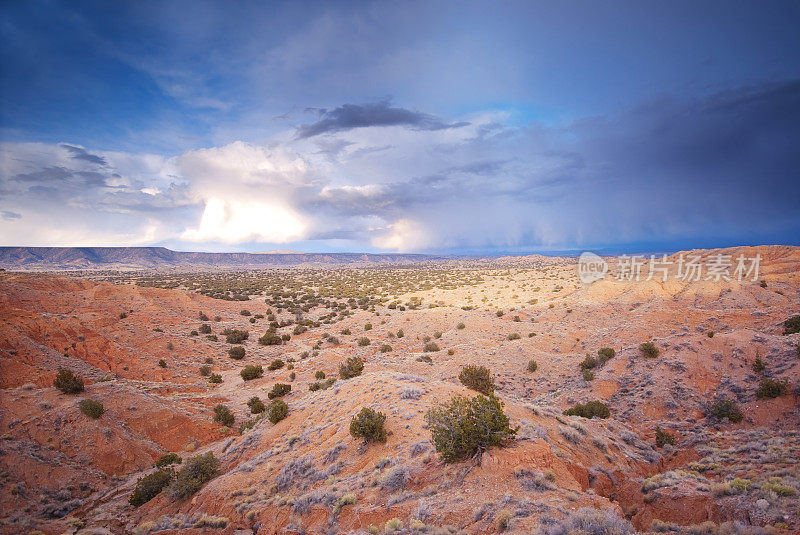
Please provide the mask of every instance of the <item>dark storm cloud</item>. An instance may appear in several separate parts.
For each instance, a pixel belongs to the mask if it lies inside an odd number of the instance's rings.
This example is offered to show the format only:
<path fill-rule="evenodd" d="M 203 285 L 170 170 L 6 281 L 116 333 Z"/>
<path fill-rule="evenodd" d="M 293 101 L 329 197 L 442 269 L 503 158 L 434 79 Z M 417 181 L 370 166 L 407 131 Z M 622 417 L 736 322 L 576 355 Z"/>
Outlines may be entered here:
<path fill-rule="evenodd" d="M 66 144 L 59 145 L 70 152 L 73 159 L 80 160 L 103 166 L 107 165 L 105 158 L 92 154 L 82 148 Z"/>
<path fill-rule="evenodd" d="M 381 146 L 368 147 L 360 148 L 352 152 L 349 156 L 352 158 L 357 158 L 369 155 L 370 154 L 382 152 L 396 147 L 393 145 L 385 145 Z"/>
<path fill-rule="evenodd" d="M 796 179 L 800 164 L 800 128 L 800 80 L 790 80 L 785 82 L 722 92 L 690 102 L 660 101 L 638 108 L 620 120 L 594 122 L 576 126 L 573 132 L 586 141 L 580 152 L 593 175 L 614 178 L 635 187 L 662 188 L 666 193 L 677 192 L 687 195 L 680 204 L 689 205 L 700 195 L 716 203 L 738 201 L 756 208 L 766 209 L 795 201 L 800 195 L 800 182 Z"/>
<path fill-rule="evenodd" d="M 499 130 L 493 135 L 471 138 L 438 147 L 429 173 L 405 177 L 364 188 L 330 186 L 320 194 L 303 198 L 297 205 L 305 212 L 327 215 L 330 221 L 375 217 L 390 221 L 406 218 L 421 222 L 459 243 L 468 237 L 480 246 L 510 245 L 539 235 L 537 228 L 550 227 L 548 238 L 553 243 L 599 242 L 605 240 L 675 239 L 706 234 L 730 239 L 770 232 L 784 237 L 800 227 L 800 215 L 794 206 L 800 195 L 800 150 L 800 81 L 792 81 L 730 90 L 695 99 L 659 99 L 619 115 L 582 120 L 564 128 L 550 128 L 535 124 Z M 478 200 L 480 224 L 455 224 Z M 508 238 L 509 224 L 518 229 L 516 237 Z M 376 167 L 377 174 L 397 168 Z"/>
<path fill-rule="evenodd" d="M 23 182 L 40 182 L 63 181 L 73 176 L 70 170 L 60 166 L 51 166 L 33 172 L 18 174 L 13 177 L 13 180 Z"/>
<path fill-rule="evenodd" d="M 78 171 L 74 174 L 82 178 L 87 186 L 100 186 L 107 187 L 108 185 L 106 182 L 108 176 L 102 173 L 87 171 Z"/>
<path fill-rule="evenodd" d="M 345 104 L 332 110 L 320 110 L 320 119 L 316 122 L 298 127 L 296 133 L 298 139 L 307 138 L 326 133 L 343 131 L 357 128 L 377 126 L 407 126 L 414 129 L 423 130 L 437 130 L 460 127 L 469 124 L 464 122 L 448 123 L 432 115 L 397 107 L 391 107 L 388 101 L 358 105 L 354 104 Z"/>
<path fill-rule="evenodd" d="M 505 161 L 493 160 L 487 160 L 485 161 L 481 161 L 469 163 L 452 167 L 450 170 L 454 172 L 459 172 L 480 175 L 488 175 L 498 173 L 502 168 Z"/>
<path fill-rule="evenodd" d="M 18 174 L 12 177 L 14 181 L 26 183 L 60 183 L 67 187 L 71 184 L 78 184 L 86 186 L 90 188 L 99 187 L 109 187 L 106 180 L 116 175 L 114 174 L 107 174 L 90 171 L 78 171 L 59 166 L 48 166 L 33 172 Z"/>

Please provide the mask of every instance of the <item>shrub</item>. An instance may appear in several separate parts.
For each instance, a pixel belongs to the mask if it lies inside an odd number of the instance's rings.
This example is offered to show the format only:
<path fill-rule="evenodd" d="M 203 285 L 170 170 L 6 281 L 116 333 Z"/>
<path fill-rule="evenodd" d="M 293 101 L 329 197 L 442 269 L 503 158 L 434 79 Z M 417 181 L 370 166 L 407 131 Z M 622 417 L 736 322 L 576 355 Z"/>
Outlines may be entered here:
<path fill-rule="evenodd" d="M 372 329 L 372 325 L 368 323 L 369 324 L 365 324 L 364 329 L 366 331 L 368 331 Z"/>
<path fill-rule="evenodd" d="M 439 346 L 434 342 L 427 342 L 424 346 L 423 351 L 426 352 L 436 352 L 440 350 Z"/>
<path fill-rule="evenodd" d="M 64 368 L 59 368 L 59 369 L 53 383 L 56 388 L 65 394 L 78 394 L 84 390 L 84 383 L 82 377 L 75 374 L 71 370 Z"/>
<path fill-rule="evenodd" d="M 164 455 L 163 455 L 156 461 L 155 466 L 161 468 L 174 464 L 182 464 L 182 458 L 175 453 L 169 453 Z"/>
<path fill-rule="evenodd" d="M 268 394 L 268 398 L 272 399 L 281 397 L 291 392 L 291 385 L 288 384 L 276 383 Z"/>
<path fill-rule="evenodd" d="M 283 341 L 280 335 L 273 331 L 268 331 L 258 340 L 259 344 L 268 346 L 271 345 L 279 345 L 283 343 Z"/>
<path fill-rule="evenodd" d="M 316 371 L 315 373 L 315 377 L 318 381 L 319 380 L 325 379 L 326 376 L 324 372 L 322 371 Z"/>
<path fill-rule="evenodd" d="M 207 315 L 202 312 L 200 312 L 198 318 L 202 321 L 209 321 L 209 319 Z"/>
<path fill-rule="evenodd" d="M 658 349 L 653 342 L 646 342 L 639 345 L 639 350 L 641 355 L 646 358 L 654 358 L 658 357 L 659 353 Z"/>
<path fill-rule="evenodd" d="M 386 419 L 385 415 L 370 408 L 364 407 L 357 415 L 352 418 L 349 430 L 351 435 L 356 438 L 360 437 L 364 438 L 366 442 L 386 442 L 386 433 L 383 426 Z"/>
<path fill-rule="evenodd" d="M 245 316 L 251 316 L 251 312 L 249 310 L 245 309 L 244 309 L 240 311 L 240 315 Z"/>
<path fill-rule="evenodd" d="M 465 325 L 462 321 L 462 323 L 459 323 L 456 328 L 459 330 L 461 330 L 465 329 Z"/>
<path fill-rule="evenodd" d="M 774 481 L 765 482 L 760 484 L 760 490 L 764 492 L 773 492 L 780 496 L 786 497 L 787 496 L 792 496 L 798 493 L 796 489 L 781 482 L 779 478 L 770 478 Z"/>
<path fill-rule="evenodd" d="M 530 372 L 534 372 L 538 369 L 538 365 L 536 361 L 534 360 L 530 360 L 527 365 L 527 370 Z"/>
<path fill-rule="evenodd" d="M 343 329 L 339 332 L 343 335 L 349 335 L 351 334 L 351 330 L 348 328 L 344 328 L 346 329 Z"/>
<path fill-rule="evenodd" d="M 259 397 L 255 396 L 248 400 L 247 404 L 250 409 L 252 414 L 256 414 L 263 413 L 266 409 L 264 404 Z"/>
<path fill-rule="evenodd" d="M 248 365 L 240 371 L 241 378 L 246 381 L 262 377 L 263 375 L 263 369 L 261 365 Z"/>
<path fill-rule="evenodd" d="M 610 416 L 610 411 L 607 405 L 597 400 L 587 402 L 584 404 L 578 404 L 569 409 L 565 410 L 563 414 L 571 416 L 577 416 L 590 419 L 594 417 L 607 418 Z"/>
<path fill-rule="evenodd" d="M 585 381 L 589 382 L 595 379 L 595 373 L 588 369 L 584 369 L 583 371 L 582 369 L 582 376 Z"/>
<path fill-rule="evenodd" d="M 604 365 L 608 361 L 615 357 L 615 350 L 612 348 L 605 347 L 598 350 L 597 353 L 598 357 L 597 358 L 600 364 L 600 365 Z"/>
<path fill-rule="evenodd" d="M 200 334 L 210 334 L 212 331 L 210 325 L 206 324 L 202 324 L 199 328 L 198 330 Z"/>
<path fill-rule="evenodd" d="M 730 422 L 737 423 L 743 419 L 743 415 L 736 402 L 732 400 L 721 399 L 715 402 L 710 409 L 708 414 L 713 417 L 720 419 L 727 418 Z"/>
<path fill-rule="evenodd" d="M 512 333 L 508 335 L 507 339 L 510 341 L 517 340 L 521 338 L 520 334 L 518 333 Z"/>
<path fill-rule="evenodd" d="M 240 360 L 244 358 L 245 354 L 245 349 L 242 345 L 237 345 L 229 348 L 228 353 L 230 358 L 236 360 Z"/>
<path fill-rule="evenodd" d="M 396 335 L 398 339 L 399 338 L 403 338 L 404 336 L 404 332 L 401 328 L 400 330 L 398 330 Z"/>
<path fill-rule="evenodd" d="M 240 424 L 239 429 L 239 433 L 242 434 L 251 429 L 257 424 L 260 419 L 256 418 L 258 419 L 250 419 Z"/>
<path fill-rule="evenodd" d="M 365 337 L 360 337 L 357 342 L 358 346 L 362 347 L 369 346 L 371 342 L 369 338 Z"/>
<path fill-rule="evenodd" d="M 82 413 L 92 418 L 96 419 L 100 417 L 104 412 L 104 407 L 102 403 L 89 399 L 85 399 L 80 401 L 78 405 Z"/>
<path fill-rule="evenodd" d="M 285 418 L 288 414 L 288 405 L 284 401 L 279 399 L 275 399 L 268 405 L 266 410 L 268 418 L 271 423 L 275 424 Z"/>
<path fill-rule="evenodd" d="M 383 353 L 391 352 L 392 350 L 392 346 L 388 344 L 382 344 L 380 347 L 380 352 Z"/>
<path fill-rule="evenodd" d="M 762 372 L 766 369 L 766 365 L 762 359 L 758 355 L 752 366 L 753 371 L 757 373 L 761 373 Z"/>
<path fill-rule="evenodd" d="M 655 438 L 657 447 L 662 448 L 665 444 L 674 445 L 675 439 L 674 435 L 668 432 L 663 430 L 659 427 L 656 427 L 656 431 Z"/>
<path fill-rule="evenodd" d="M 199 372 L 201 376 L 206 377 L 210 376 L 211 372 L 211 367 L 207 365 L 204 365 L 199 368 Z"/>
<path fill-rule="evenodd" d="M 138 507 L 149 501 L 161 492 L 170 482 L 174 476 L 174 472 L 169 469 L 163 469 L 153 472 L 153 473 L 138 479 L 136 486 L 129 498 L 129 503 L 135 507 Z"/>
<path fill-rule="evenodd" d="M 746 491 L 750 485 L 750 480 L 736 477 L 730 483 L 731 488 L 737 491 L 742 492 Z"/>
<path fill-rule="evenodd" d="M 415 359 L 416 361 L 421 362 L 431 363 L 432 362 L 432 358 L 430 356 L 424 355 L 422 356 L 420 356 Z"/>
<path fill-rule="evenodd" d="M 337 502 L 333 510 L 333 515 L 338 515 L 343 507 L 347 505 L 351 505 L 356 503 L 356 497 L 353 493 L 349 493 L 340 497 Z"/>
<path fill-rule="evenodd" d="M 226 342 L 230 344 L 239 344 L 248 339 L 249 335 L 249 332 L 245 330 L 229 329 L 224 329 L 221 334 L 226 335 Z"/>
<path fill-rule="evenodd" d="M 610 509 L 603 511 L 588 507 L 584 507 L 574 512 L 570 512 L 566 518 L 542 530 L 540 535 L 561 535 L 565 534 L 576 535 L 634 535 L 638 533 L 630 522 L 618 516 L 616 512 Z"/>
<path fill-rule="evenodd" d="M 213 420 L 214 422 L 227 427 L 230 427 L 234 424 L 235 418 L 232 412 L 225 405 L 219 404 L 214 407 L 214 416 Z"/>
<path fill-rule="evenodd" d="M 306 326 L 300 325 L 296 325 L 292 332 L 293 332 L 294 335 L 299 335 L 304 333 L 308 330 Z M 250 320 L 253 321 L 255 320 Z"/>
<path fill-rule="evenodd" d="M 459 375 L 459 381 L 464 385 L 471 389 L 479 392 L 485 395 L 493 395 L 495 387 L 494 380 L 491 376 L 490 370 L 482 366 L 468 365 L 462 369 Z"/>
<path fill-rule="evenodd" d="M 165 360 L 164 359 L 160 359 L 158 363 L 158 365 L 162 368 L 166 368 L 167 366 L 167 364 Z"/>
<path fill-rule="evenodd" d="M 217 460 L 212 452 L 207 452 L 206 454 L 194 456 L 186 460 L 182 469 L 179 471 L 175 480 L 170 487 L 170 494 L 175 498 L 181 499 L 192 495 L 198 491 L 204 484 L 215 476 L 219 467 L 219 460 Z"/>
<path fill-rule="evenodd" d="M 783 335 L 787 335 L 794 334 L 800 332 L 800 315 L 796 315 L 784 321 L 784 326 Z"/>
<path fill-rule="evenodd" d="M 213 362 L 214 362 L 212 357 L 207 357 L 204 359 L 204 363 L 207 364 L 213 364 Z"/>
<path fill-rule="evenodd" d="M 555 489 L 553 484 L 556 479 L 555 473 L 549 470 L 545 472 L 536 472 L 523 468 L 519 468 L 514 471 L 514 475 L 517 481 L 524 490 L 542 492 Z"/>
<path fill-rule="evenodd" d="M 598 360 L 591 356 L 587 354 L 584 360 L 580 364 L 580 369 L 584 371 L 593 369 L 598 366 Z"/>
<path fill-rule="evenodd" d="M 282 359 L 274 359 L 268 366 L 268 370 L 273 371 L 277 370 L 283 367 L 284 367 L 285 363 Z"/>
<path fill-rule="evenodd" d="M 511 511 L 507 509 L 502 509 L 496 513 L 494 517 L 494 521 L 496 529 L 501 532 L 505 531 L 509 528 L 513 515 Z"/>
<path fill-rule="evenodd" d="M 349 357 L 344 364 L 340 364 L 339 370 L 339 374 L 342 379 L 349 379 L 361 375 L 363 371 L 364 365 L 363 360 L 359 357 Z"/>
<path fill-rule="evenodd" d="M 756 392 L 756 397 L 760 399 L 769 398 L 776 398 L 787 393 L 789 389 L 788 381 L 779 381 L 769 378 L 765 378 L 760 382 L 758 390 Z"/>
<path fill-rule="evenodd" d="M 223 381 L 222 377 L 220 374 L 212 373 L 209 377 L 209 382 L 213 384 L 221 384 Z"/>
<path fill-rule="evenodd" d="M 392 518 L 387 521 L 384 526 L 384 532 L 389 533 L 402 530 L 404 526 L 403 522 L 398 518 Z"/>
<path fill-rule="evenodd" d="M 336 380 L 335 378 L 330 378 L 323 382 L 316 382 L 309 385 L 309 390 L 313 392 L 313 391 L 324 390 L 328 388 L 334 384 Z"/>
<path fill-rule="evenodd" d="M 487 397 L 477 395 L 471 399 L 458 395 L 448 402 L 435 405 L 425 414 L 425 420 L 431 431 L 435 448 L 445 462 L 455 462 L 481 453 L 491 447 L 499 445 L 516 434 L 516 430 L 509 428 L 509 419 L 503 412 L 501 403 L 494 395 Z"/>

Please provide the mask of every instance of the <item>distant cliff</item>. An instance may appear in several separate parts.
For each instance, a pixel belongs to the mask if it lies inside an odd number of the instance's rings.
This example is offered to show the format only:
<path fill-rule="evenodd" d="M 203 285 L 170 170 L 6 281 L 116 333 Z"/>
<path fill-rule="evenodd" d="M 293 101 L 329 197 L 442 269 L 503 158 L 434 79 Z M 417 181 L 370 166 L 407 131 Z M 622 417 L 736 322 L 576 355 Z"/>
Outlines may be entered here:
<path fill-rule="evenodd" d="M 206 267 L 241 268 L 275 267 L 308 264 L 404 264 L 445 259 L 454 257 L 418 254 L 323 253 L 227 253 L 181 252 L 161 247 L 0 247 L 0 268 L 25 270 L 130 269 L 157 268 L 202 268 Z"/>

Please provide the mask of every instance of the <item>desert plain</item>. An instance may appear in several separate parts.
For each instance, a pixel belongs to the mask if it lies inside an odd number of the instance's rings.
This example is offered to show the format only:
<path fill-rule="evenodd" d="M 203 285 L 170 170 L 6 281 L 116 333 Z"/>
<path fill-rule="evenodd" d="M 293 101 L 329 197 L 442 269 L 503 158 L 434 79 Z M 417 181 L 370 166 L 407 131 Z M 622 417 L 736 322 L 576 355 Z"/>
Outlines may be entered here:
<path fill-rule="evenodd" d="M 0 273 L 0 532 L 34 534 L 180 533 L 259 534 L 328 533 L 542 533 L 549 534 L 698 533 L 799 533 L 800 525 L 800 332 L 800 253 L 798 246 L 762 246 L 696 251 L 692 253 L 761 256 L 760 272 L 756 280 L 615 280 L 614 276 L 586 285 L 577 278 L 576 258 L 536 256 L 418 261 L 409 264 L 303 265 L 270 269 L 25 271 L 14 268 Z M 428 412 L 460 395 L 470 399 L 480 394 L 459 379 L 467 366 L 488 368 L 493 390 L 512 431 L 499 443 L 446 463 L 435 442 Z M 383 442 L 352 435 L 350 422 L 366 407 L 385 416 Z M 61 369 L 83 382 L 83 390 L 68 394 L 53 385 Z M 156 472 L 164 477 L 143 502 L 131 503 L 134 492 Z M 587 401 L 609 412 L 589 418 L 564 412 Z M 285 413 L 270 419 L 274 400 L 285 402 Z M 348 360 L 364 363 L 350 378 Z M 261 368 L 245 381 L 244 367 Z"/>

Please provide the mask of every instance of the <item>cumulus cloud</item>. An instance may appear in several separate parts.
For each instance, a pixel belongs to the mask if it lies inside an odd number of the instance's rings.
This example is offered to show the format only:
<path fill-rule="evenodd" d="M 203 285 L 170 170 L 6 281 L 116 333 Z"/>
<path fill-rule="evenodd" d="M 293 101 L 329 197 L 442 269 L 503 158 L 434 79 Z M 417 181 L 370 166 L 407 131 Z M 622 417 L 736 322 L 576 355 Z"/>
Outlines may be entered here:
<path fill-rule="evenodd" d="M 305 237 L 306 226 L 296 213 L 279 204 L 254 201 L 227 200 L 219 198 L 210 198 L 205 201 L 205 206 L 198 228 L 188 228 L 180 237 L 191 242 L 206 242 L 213 241 L 232 244 L 248 242 L 285 243 L 299 240 Z"/>
<path fill-rule="evenodd" d="M 198 227 L 190 227 L 181 235 L 182 239 L 193 242 L 216 241 L 226 243 L 258 242 L 283 243 L 306 238 L 307 224 L 302 216 L 293 209 L 294 199 L 305 190 L 314 189 L 316 182 L 309 166 L 301 157 L 282 148 L 273 149 L 236 142 L 226 146 L 189 152 L 177 158 L 175 163 L 180 171 L 192 184 L 192 197 L 205 206 Z"/>

